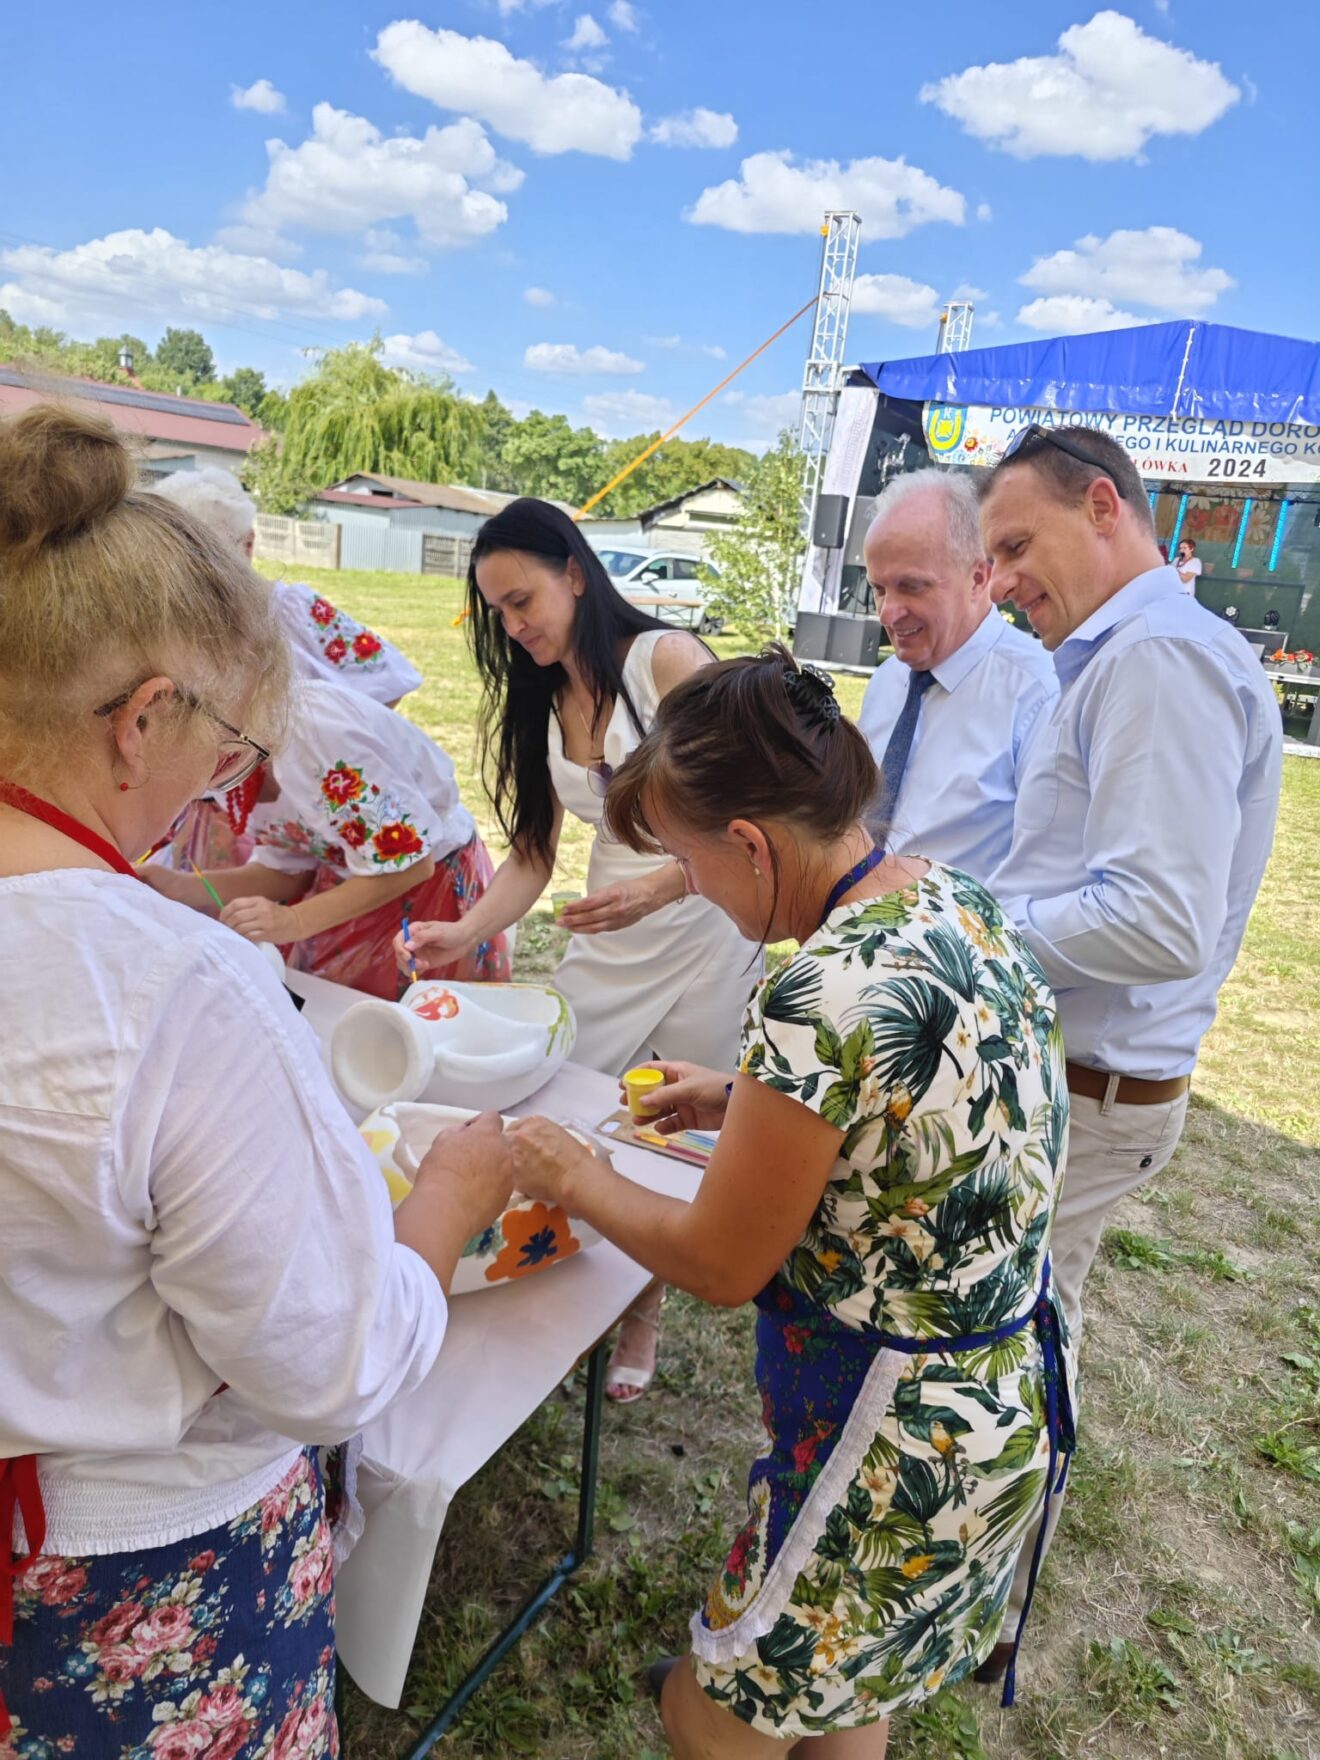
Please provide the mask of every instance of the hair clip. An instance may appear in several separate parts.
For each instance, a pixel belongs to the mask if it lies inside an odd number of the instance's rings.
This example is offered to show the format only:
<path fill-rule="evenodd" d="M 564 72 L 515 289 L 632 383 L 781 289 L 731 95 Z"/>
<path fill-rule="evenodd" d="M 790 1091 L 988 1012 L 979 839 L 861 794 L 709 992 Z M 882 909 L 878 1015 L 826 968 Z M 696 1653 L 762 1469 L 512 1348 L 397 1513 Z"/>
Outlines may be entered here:
<path fill-rule="evenodd" d="M 790 700 L 797 711 L 809 724 L 831 727 L 841 719 L 841 709 L 836 697 L 834 683 L 829 674 L 807 662 L 799 667 L 785 666 L 784 681 Z"/>

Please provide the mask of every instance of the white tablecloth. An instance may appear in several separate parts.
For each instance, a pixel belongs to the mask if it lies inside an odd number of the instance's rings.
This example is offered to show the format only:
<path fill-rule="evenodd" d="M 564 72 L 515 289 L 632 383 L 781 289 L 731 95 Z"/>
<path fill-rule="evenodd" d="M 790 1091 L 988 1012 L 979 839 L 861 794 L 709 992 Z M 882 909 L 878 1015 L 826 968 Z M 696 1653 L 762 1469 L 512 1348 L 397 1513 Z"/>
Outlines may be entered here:
<path fill-rule="evenodd" d="M 530 1279 L 453 1299 L 444 1345 L 427 1381 L 366 1431 L 357 1489 L 367 1516 L 366 1529 L 339 1576 L 336 1590 L 338 1654 L 359 1687 L 383 1706 L 398 1707 L 437 1544 L 453 1497 L 533 1413 L 646 1286 L 650 1274 L 604 1240 L 563 1266 Z M 617 1084 L 605 1076 L 569 1063 L 538 1093 L 512 1111 L 595 1125 L 617 1105 Z M 690 1199 L 700 1182 L 699 1170 L 637 1148 L 611 1146 L 617 1169 L 651 1189 Z M 353 991 L 293 973 L 289 983 L 306 998 L 305 1015 L 326 1044 L 335 1019 L 358 998 Z"/>

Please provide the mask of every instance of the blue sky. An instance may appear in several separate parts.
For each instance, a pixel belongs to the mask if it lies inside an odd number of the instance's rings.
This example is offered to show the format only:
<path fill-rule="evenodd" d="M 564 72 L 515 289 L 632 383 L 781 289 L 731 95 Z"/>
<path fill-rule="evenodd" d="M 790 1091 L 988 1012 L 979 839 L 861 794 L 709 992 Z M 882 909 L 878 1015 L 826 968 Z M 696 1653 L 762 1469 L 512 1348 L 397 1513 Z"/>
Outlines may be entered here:
<path fill-rule="evenodd" d="M 0 149 L 10 174 L 0 213 L 0 303 L 17 318 L 87 336 L 130 328 L 154 342 L 167 323 L 203 329 L 225 370 L 247 362 L 286 384 L 306 369 L 301 349 L 382 334 L 400 364 L 449 369 L 465 391 L 566 413 L 612 434 L 639 432 L 684 411 L 815 291 L 822 208 L 855 205 L 863 214 L 859 288 L 848 340 L 853 361 L 928 353 L 940 299 L 975 288 L 977 344 L 1190 315 L 1297 336 L 1316 336 L 1317 231 L 1311 169 L 1320 8 L 1313 0 L 1135 0 L 1108 10 L 1067 0 L 944 0 L 939 8 L 844 0 L 822 7 L 786 0 L 442 0 L 421 10 L 371 0 L 157 7 L 131 3 L 8 8 L 0 40 L 7 76 Z M 687 431 L 762 446 L 791 415 L 809 336 L 805 318 Z"/>

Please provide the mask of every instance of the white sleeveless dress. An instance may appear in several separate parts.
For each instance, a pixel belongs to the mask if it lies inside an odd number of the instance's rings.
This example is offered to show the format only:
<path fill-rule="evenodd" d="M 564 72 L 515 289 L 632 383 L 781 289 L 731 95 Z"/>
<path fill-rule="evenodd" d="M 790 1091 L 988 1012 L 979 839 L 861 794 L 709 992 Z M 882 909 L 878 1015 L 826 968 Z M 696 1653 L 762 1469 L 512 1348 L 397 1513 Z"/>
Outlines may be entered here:
<path fill-rule="evenodd" d="M 748 1000 L 763 971 L 763 956 L 718 908 L 700 897 L 690 896 L 666 906 L 629 927 L 593 935 L 574 936 L 553 980 L 574 1008 L 579 1027 L 573 1060 L 612 1075 L 648 1057 L 689 1061 L 722 1070 L 736 1067 L 741 1020 Z M 588 892 L 653 873 L 667 858 L 637 854 L 608 836 L 602 825 L 603 802 L 591 786 L 587 769 L 565 758 L 560 726 L 552 712 L 549 729 L 549 768 L 553 785 L 566 811 L 597 829 L 588 869 Z M 667 631 L 648 631 L 635 637 L 624 665 L 624 680 L 644 729 L 650 726 L 660 699 L 652 669 L 653 648 Z M 616 771 L 641 738 L 621 697 L 616 703 L 603 740 L 603 759 Z"/>

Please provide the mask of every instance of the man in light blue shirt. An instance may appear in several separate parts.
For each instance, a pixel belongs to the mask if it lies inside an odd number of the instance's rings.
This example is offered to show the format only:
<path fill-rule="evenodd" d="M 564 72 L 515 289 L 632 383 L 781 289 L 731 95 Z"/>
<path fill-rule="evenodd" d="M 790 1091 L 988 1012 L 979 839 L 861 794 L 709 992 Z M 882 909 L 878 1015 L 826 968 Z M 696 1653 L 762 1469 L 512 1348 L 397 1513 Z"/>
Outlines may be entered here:
<path fill-rule="evenodd" d="M 996 600 L 1013 599 L 1053 654 L 1062 695 L 1032 747 L 1020 781 L 1011 848 L 990 889 L 1020 926 L 1057 998 L 1065 1043 L 1072 1118 L 1067 1168 L 1050 1244 L 1054 1281 L 1076 1345 L 1082 1325 L 1082 1289 L 1112 1205 L 1165 1167 L 1181 1135 L 1198 1047 L 1215 1014 L 1218 991 L 1233 966 L 1269 855 L 1281 782 L 1282 736 L 1279 708 L 1258 661 L 1238 632 L 1185 594 L 1177 569 L 1162 562 L 1144 489 L 1127 453 L 1110 438 L 1085 427 L 1031 427 L 994 471 L 982 502 L 982 528 Z M 1027 1536 L 1003 1634 L 1010 1639 L 1021 1611 L 1034 1535 Z M 978 1678 L 993 1678 L 1007 1646 L 1002 1642 Z M 1062 1500 L 1054 1497 L 1047 1539 Z"/>
<path fill-rule="evenodd" d="M 1045 719 L 1059 689 L 1049 655 L 1038 641 L 1015 629 L 993 608 L 989 588 L 990 569 L 982 550 L 976 493 L 966 473 L 930 468 L 893 479 L 879 499 L 864 547 L 868 578 L 895 653 L 871 676 L 857 722 L 882 769 L 882 786 L 873 808 L 876 835 L 895 853 L 918 853 L 964 870 L 984 884 L 1008 852 L 1019 776 L 1032 736 Z"/>

